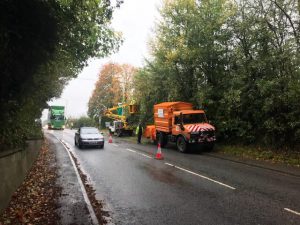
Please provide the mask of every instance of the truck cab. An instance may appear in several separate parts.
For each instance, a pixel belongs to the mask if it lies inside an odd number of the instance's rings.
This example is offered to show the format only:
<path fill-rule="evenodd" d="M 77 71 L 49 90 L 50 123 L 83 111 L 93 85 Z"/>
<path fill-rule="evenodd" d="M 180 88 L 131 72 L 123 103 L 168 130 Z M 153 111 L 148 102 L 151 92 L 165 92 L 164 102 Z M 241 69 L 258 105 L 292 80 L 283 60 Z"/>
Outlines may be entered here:
<path fill-rule="evenodd" d="M 194 144 L 203 145 L 210 150 L 213 146 L 216 140 L 215 135 L 215 128 L 209 124 L 204 111 L 202 110 L 185 110 L 179 111 L 174 112 L 172 127 L 172 138 L 174 142 L 176 141 L 177 146 L 180 151 L 185 152 L 187 147 L 186 145 Z"/>

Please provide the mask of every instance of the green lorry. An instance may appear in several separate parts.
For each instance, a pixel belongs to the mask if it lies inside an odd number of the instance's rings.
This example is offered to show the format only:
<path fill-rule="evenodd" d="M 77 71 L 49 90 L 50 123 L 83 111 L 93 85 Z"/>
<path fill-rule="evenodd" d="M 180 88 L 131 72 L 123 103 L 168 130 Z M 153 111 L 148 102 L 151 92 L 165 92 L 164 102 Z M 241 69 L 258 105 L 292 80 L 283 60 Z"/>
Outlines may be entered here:
<path fill-rule="evenodd" d="M 54 129 L 63 130 L 65 127 L 65 119 L 66 121 L 65 114 L 65 107 L 63 106 L 51 106 L 49 107 L 48 116 L 48 129 Z"/>

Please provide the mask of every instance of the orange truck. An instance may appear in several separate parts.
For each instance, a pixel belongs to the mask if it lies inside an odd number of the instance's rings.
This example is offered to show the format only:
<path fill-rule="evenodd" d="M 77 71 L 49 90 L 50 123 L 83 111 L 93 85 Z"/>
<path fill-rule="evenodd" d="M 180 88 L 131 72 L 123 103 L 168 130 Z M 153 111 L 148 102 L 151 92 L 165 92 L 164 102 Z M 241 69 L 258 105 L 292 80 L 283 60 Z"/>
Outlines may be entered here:
<path fill-rule="evenodd" d="M 144 135 L 147 138 L 151 139 L 152 141 L 160 143 L 161 147 L 164 147 L 168 142 L 172 142 L 176 143 L 177 147 L 180 152 L 187 152 L 191 145 L 201 145 L 208 150 L 212 149 L 216 140 L 215 133 L 215 128 L 208 123 L 204 110 L 194 110 L 192 103 L 182 102 L 165 102 L 158 104 L 154 105 L 154 125 L 148 125 L 145 130 Z"/>

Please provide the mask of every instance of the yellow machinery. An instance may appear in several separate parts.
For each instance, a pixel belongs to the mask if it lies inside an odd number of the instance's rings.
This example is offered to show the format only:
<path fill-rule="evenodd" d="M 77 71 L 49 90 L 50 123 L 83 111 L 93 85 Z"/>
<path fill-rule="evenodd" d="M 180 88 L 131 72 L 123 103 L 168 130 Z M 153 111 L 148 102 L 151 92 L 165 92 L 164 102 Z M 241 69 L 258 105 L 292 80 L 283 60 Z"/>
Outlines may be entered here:
<path fill-rule="evenodd" d="M 129 115 L 137 113 L 137 105 L 133 104 L 120 104 L 120 105 L 107 109 L 104 114 L 105 116 L 114 120 L 112 125 L 108 127 L 110 133 L 119 136 L 127 135 L 131 136 L 133 133 L 133 127 L 128 124 L 128 120 L 126 116 L 124 114 L 125 109 L 129 108 Z"/>

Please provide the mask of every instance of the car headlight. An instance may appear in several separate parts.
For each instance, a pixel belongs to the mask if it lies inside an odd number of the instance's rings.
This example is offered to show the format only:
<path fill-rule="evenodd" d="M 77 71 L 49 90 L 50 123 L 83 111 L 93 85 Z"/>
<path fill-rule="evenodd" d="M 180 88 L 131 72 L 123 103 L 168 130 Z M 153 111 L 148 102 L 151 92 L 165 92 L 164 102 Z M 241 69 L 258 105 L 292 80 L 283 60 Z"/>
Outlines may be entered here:
<path fill-rule="evenodd" d="M 100 141 L 104 141 L 104 138 L 99 138 Z"/>

